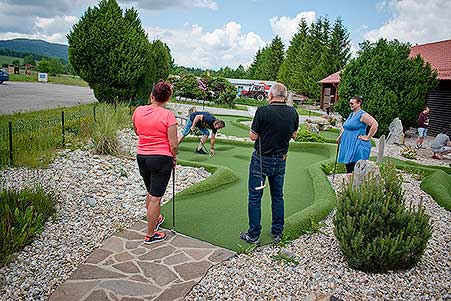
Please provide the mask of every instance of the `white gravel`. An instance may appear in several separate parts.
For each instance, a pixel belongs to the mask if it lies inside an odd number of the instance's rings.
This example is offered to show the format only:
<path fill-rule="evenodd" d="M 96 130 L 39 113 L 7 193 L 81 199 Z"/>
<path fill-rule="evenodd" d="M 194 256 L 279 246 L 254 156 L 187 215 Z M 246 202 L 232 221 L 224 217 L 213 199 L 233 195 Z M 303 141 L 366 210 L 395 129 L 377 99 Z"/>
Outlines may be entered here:
<path fill-rule="evenodd" d="M 41 182 L 44 186 L 53 188 L 58 195 L 57 219 L 46 222 L 45 231 L 22 251 L 18 253 L 13 262 L 0 270 L 0 276 L 3 282 L 0 291 L 0 300 L 46 300 L 59 284 L 63 283 L 78 266 L 83 263 L 91 252 L 100 246 L 101 242 L 117 231 L 128 228 L 136 221 L 145 217 L 145 188 L 134 157 L 130 159 L 107 156 L 94 155 L 88 151 L 79 150 L 75 151 L 65 150 L 60 153 L 58 158 L 45 170 L 8 169 L 1 172 L 11 186 L 22 186 L 26 183 Z M 202 168 L 195 168 L 176 165 L 176 193 L 194 184 L 207 178 L 210 174 Z M 130 130 L 124 130 L 120 136 L 122 142 L 129 145 L 136 139 Z M 164 196 L 164 202 L 172 197 L 172 178 Z"/>
<path fill-rule="evenodd" d="M 421 201 L 430 215 L 433 228 L 433 234 L 421 262 L 413 269 L 406 271 L 391 272 L 384 274 L 373 274 L 361 272 L 348 267 L 333 233 L 332 212 L 325 220 L 321 232 L 302 236 L 284 247 L 268 246 L 258 248 L 249 255 L 242 254 L 210 269 L 207 274 L 185 299 L 194 300 L 316 300 L 310 296 L 334 296 L 344 300 L 451 300 L 451 213 L 438 205 L 431 197 L 420 189 L 420 182 L 410 175 L 402 172 L 404 180 L 403 186 L 407 200 L 417 204 Z M 433 165 L 449 165 L 448 159 L 440 161 L 429 158 L 427 149 L 418 151 L 417 163 Z M 402 146 L 386 144 L 385 155 L 405 160 L 399 153 Z M 288 255 L 298 260 L 298 265 L 280 262 L 271 258 L 280 252 Z M 337 175 L 332 184 L 332 176 L 327 177 L 337 192 L 346 175 Z M 416 137 L 412 134 L 406 138 L 406 145 L 414 145 Z M 427 138 L 426 143 L 430 144 L 433 138 Z"/>
<path fill-rule="evenodd" d="M 203 279 L 187 296 L 186 300 L 302 300 L 313 292 L 319 295 L 333 295 L 344 300 L 451 300 L 451 213 L 437 205 L 434 200 L 419 188 L 419 182 L 409 174 L 404 174 L 406 195 L 416 203 L 422 200 L 430 215 L 434 231 L 422 261 L 413 270 L 383 274 L 368 274 L 348 268 L 333 234 L 332 220 L 333 212 L 326 220 L 322 232 L 303 236 L 284 247 L 267 246 L 258 248 L 249 255 L 240 255 L 212 268 Z M 36 177 L 46 186 L 54 188 L 59 197 L 56 219 L 48 221 L 44 232 L 14 258 L 11 264 L 0 269 L 0 276 L 3 283 L 0 289 L 0 300 L 46 300 L 59 284 L 63 283 L 69 276 L 105 238 L 110 237 L 113 232 L 129 227 L 133 222 L 142 218 L 145 213 L 144 204 L 145 190 L 134 159 L 94 155 L 85 150 L 72 151 L 66 150 L 46 170 L 32 171 L 21 169 L 10 169 L 2 171 L 2 175 L 10 179 L 9 183 L 20 186 Z M 209 173 L 202 169 L 176 166 L 176 193 L 208 177 Z M 130 130 L 121 131 L 120 139 L 123 145 L 128 145 L 127 153 L 133 154 L 136 139 Z M 270 258 L 280 252 L 289 255 L 298 261 L 298 265 L 280 262 Z M 450 162 L 433 160 L 422 154 L 419 158 L 419 163 L 446 165 Z M 386 146 L 386 155 L 404 159 L 399 154 L 399 146 Z M 165 200 L 172 197 L 172 179 L 165 195 Z M 337 175 L 333 185 L 338 190 L 336 183 L 340 183 L 342 175 Z M 406 141 L 412 145 L 412 137 Z"/>
<path fill-rule="evenodd" d="M 284 247 L 267 246 L 259 248 L 249 255 L 240 255 L 220 265 L 213 267 L 203 279 L 185 299 L 195 300 L 302 300 L 312 293 L 328 296 L 332 295 L 343 300 L 451 300 L 451 239 L 450 234 L 451 226 L 451 213 L 441 207 L 428 195 L 419 189 L 419 182 L 408 174 L 402 174 L 405 180 L 404 187 L 407 196 L 416 203 L 422 201 L 431 217 L 433 228 L 433 234 L 422 260 L 415 268 L 406 271 L 383 274 L 372 274 L 350 269 L 340 251 L 338 243 L 333 234 L 332 213 L 325 221 L 325 227 L 321 228 L 322 233 L 316 233 L 302 236 Z M 276 255 L 281 251 L 293 257 L 300 263 L 297 265 L 276 261 L 270 257 Z M 336 175 L 334 184 L 341 183 L 345 175 Z M 333 185 L 337 190 L 339 185 Z"/>

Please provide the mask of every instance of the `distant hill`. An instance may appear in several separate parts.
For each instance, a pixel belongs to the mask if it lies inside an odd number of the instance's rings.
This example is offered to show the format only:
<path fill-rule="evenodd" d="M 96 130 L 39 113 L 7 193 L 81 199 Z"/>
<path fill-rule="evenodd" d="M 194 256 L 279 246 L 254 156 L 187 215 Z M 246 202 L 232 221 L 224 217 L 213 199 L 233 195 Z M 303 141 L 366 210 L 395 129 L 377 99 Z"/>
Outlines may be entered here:
<path fill-rule="evenodd" d="M 11 40 L 0 40 L 0 49 L 7 49 L 19 52 L 30 53 L 39 55 L 47 57 L 56 57 L 61 58 L 67 61 L 68 59 L 68 46 L 62 44 L 50 43 L 42 40 L 20 39 L 13 39 Z"/>

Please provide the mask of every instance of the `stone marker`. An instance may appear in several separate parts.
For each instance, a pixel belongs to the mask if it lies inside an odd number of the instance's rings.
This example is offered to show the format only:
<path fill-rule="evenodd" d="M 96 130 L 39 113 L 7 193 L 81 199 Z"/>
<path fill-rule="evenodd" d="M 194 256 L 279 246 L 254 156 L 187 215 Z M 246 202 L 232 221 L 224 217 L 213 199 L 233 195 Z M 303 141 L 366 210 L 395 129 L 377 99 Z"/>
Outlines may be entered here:
<path fill-rule="evenodd" d="M 399 118 L 395 118 L 391 123 L 389 126 L 389 130 L 390 132 L 386 139 L 387 144 L 398 144 L 403 145 L 404 143 L 404 136 L 402 123 L 400 119 Z"/>
<path fill-rule="evenodd" d="M 376 177 L 376 179 L 380 180 L 381 178 L 379 167 L 374 162 L 367 160 L 359 160 L 356 164 L 354 169 L 353 176 L 353 186 L 358 187 L 370 176 L 371 177 Z"/>
<path fill-rule="evenodd" d="M 382 135 L 379 140 L 379 145 L 377 157 L 377 161 L 376 161 L 379 166 L 382 163 L 383 159 L 385 143 L 385 135 Z"/>

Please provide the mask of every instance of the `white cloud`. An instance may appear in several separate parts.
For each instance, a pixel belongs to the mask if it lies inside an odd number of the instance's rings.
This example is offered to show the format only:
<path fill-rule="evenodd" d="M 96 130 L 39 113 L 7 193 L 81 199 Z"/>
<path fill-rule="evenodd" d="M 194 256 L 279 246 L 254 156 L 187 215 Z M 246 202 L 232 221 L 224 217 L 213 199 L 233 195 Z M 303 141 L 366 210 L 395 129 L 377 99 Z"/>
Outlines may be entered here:
<path fill-rule="evenodd" d="M 235 22 L 231 21 L 221 28 L 216 29 L 210 32 L 206 31 L 198 25 L 186 25 L 180 29 L 168 29 L 156 27 L 150 27 L 146 29 L 150 39 L 158 38 L 168 45 L 176 64 L 184 66 L 207 68 L 218 68 L 227 66 L 235 68 L 239 65 L 248 66 L 252 61 L 257 50 L 265 46 L 265 41 L 258 35 L 252 32 L 244 33 L 241 30 L 241 25 Z"/>
<path fill-rule="evenodd" d="M 194 8 L 205 8 L 213 10 L 217 10 L 218 6 L 216 2 L 211 0 L 169 0 L 171 1 L 165 0 L 121 0 L 120 3 L 129 3 L 135 6 L 143 9 L 154 10 L 163 10 L 173 8 L 187 9 Z"/>
<path fill-rule="evenodd" d="M 316 12 L 312 11 L 304 11 L 306 12 L 301 12 L 297 14 L 294 18 L 284 16 L 280 17 L 277 16 L 272 18 L 269 20 L 271 25 L 272 31 L 277 35 L 281 37 L 285 45 L 288 45 L 293 35 L 297 32 L 299 23 L 303 17 L 305 19 L 308 25 L 315 21 L 316 16 Z"/>
<path fill-rule="evenodd" d="M 365 38 L 373 42 L 381 38 L 386 38 L 390 40 L 397 39 L 402 42 L 418 43 L 419 44 L 447 39 L 451 38 L 451 0 L 431 0 L 427 1 L 421 0 L 390 0 L 382 3 L 380 7 L 387 9 L 393 12 L 393 18 L 378 29 L 371 30 L 365 34 Z"/>
<path fill-rule="evenodd" d="M 12 31 L 6 32 L 0 32 L 0 40 L 4 40 L 17 38 L 40 39 L 50 42 L 63 44 L 67 44 L 66 34 L 78 20 L 78 18 L 74 16 L 57 16 L 53 18 L 46 18 L 36 17 L 34 18 L 33 29 L 31 32 L 16 32 Z"/>

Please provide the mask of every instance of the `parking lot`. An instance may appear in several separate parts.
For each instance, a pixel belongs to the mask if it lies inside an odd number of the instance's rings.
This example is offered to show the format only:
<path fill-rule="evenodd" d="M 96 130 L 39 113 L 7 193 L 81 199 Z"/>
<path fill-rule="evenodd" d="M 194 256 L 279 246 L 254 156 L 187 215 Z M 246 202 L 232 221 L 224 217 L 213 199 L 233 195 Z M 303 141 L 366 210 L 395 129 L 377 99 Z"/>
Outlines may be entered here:
<path fill-rule="evenodd" d="M 7 114 L 40 110 L 61 107 L 67 107 L 82 104 L 96 102 L 93 92 L 90 88 L 46 83 L 11 82 L 10 80 L 0 85 L 0 114 Z"/>

